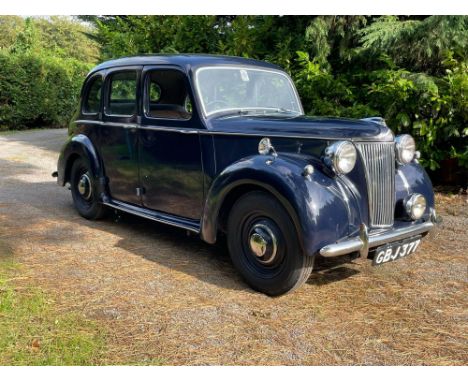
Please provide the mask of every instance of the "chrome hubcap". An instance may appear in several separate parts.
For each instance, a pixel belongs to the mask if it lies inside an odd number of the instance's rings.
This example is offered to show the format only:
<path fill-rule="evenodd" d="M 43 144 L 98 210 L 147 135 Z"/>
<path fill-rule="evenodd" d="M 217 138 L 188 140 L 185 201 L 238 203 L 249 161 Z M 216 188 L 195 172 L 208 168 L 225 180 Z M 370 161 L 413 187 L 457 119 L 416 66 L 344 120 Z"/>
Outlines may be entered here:
<path fill-rule="evenodd" d="M 87 174 L 84 174 L 80 177 L 77 188 L 80 194 L 85 200 L 89 200 L 92 194 L 91 184 L 91 180 Z"/>
<path fill-rule="evenodd" d="M 277 252 L 277 239 L 275 235 L 271 229 L 267 225 L 260 223 L 254 225 L 250 231 L 249 238 L 249 245 L 252 252 L 256 257 L 258 261 L 264 264 L 269 264 L 273 262 L 276 256 Z"/>
<path fill-rule="evenodd" d="M 267 242 L 264 237 L 260 234 L 256 233 L 253 233 L 250 238 L 250 247 L 254 254 L 258 257 L 263 257 L 265 254 L 267 247 Z"/>

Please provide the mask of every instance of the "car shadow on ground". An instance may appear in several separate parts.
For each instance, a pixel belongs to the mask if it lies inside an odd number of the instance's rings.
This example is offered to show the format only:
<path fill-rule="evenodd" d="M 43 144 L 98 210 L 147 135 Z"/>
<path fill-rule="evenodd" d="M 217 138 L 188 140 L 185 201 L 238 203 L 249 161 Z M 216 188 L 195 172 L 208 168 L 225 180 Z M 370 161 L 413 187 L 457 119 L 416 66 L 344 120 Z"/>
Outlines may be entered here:
<path fill-rule="evenodd" d="M 195 261 L 205 261 L 216 268 L 211 270 L 216 272 L 226 266 L 227 273 L 233 275 L 235 271 L 232 265 L 229 255 L 225 238 L 222 235 L 215 245 L 211 245 L 204 242 L 196 234 L 187 234 L 183 230 L 127 214 L 118 212 L 118 213 L 111 212 L 107 220 L 113 220 L 113 224 L 119 225 L 131 235 L 131 230 L 137 230 L 140 234 L 153 236 L 157 233 L 157 241 L 172 245 L 177 248 L 177 252 Z M 354 259 L 349 256 L 344 256 L 326 259 L 318 255 L 314 265 L 314 270 L 307 283 L 313 285 L 324 285 L 346 279 L 360 273 L 360 272 L 348 266 Z M 157 262 L 161 259 L 152 250 L 148 252 L 140 250 L 136 254 L 143 257 L 148 260 Z M 119 242 L 118 246 L 126 250 L 131 250 L 134 245 L 133 241 L 123 237 Z M 195 254 L 202 254 L 202 258 L 195 258 Z"/>
<path fill-rule="evenodd" d="M 196 235 L 187 235 L 186 231 L 128 214 L 109 211 L 109 216 L 100 221 L 89 221 L 80 217 L 73 207 L 71 196 L 66 189 L 58 187 L 54 180 L 30 183 L 19 175 L 28 176 L 38 169 L 33 165 L 13 163 L 7 160 L 0 160 L 0 168 L 9 169 L 6 175 L 3 192 L 8 193 L 9 188 L 15 193 L 14 204 L 19 203 L 29 207 L 22 210 L 8 207 L 8 201 L 1 206 L 0 213 L 5 221 L 15 220 L 31 227 L 35 225 L 40 226 L 40 234 L 34 239 L 39 246 L 41 243 L 62 246 L 83 240 L 81 228 L 86 227 L 119 237 L 115 246 L 135 255 L 163 266 L 187 274 L 205 282 L 229 289 L 249 291 L 248 287 L 233 268 L 224 240 L 220 240 L 216 245 L 210 245 L 204 242 Z M 360 272 L 349 267 L 350 258 L 345 256 L 340 258 L 330 259 L 317 258 L 315 270 L 307 282 L 313 285 L 322 285 L 346 279 Z M 53 224 L 47 224 L 48 218 L 56 222 Z M 106 240 L 106 234 L 101 240 Z"/>

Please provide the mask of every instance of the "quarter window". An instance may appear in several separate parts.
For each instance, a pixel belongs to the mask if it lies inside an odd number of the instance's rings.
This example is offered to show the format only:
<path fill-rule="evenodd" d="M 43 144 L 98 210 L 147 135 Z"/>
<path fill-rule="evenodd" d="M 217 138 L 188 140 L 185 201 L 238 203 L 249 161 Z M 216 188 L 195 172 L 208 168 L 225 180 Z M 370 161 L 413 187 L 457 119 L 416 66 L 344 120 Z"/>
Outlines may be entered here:
<path fill-rule="evenodd" d="M 130 116 L 135 114 L 137 110 L 137 73 L 134 71 L 130 71 L 126 72 L 121 72 L 113 74 L 110 79 L 109 98 L 107 114 L 114 115 Z"/>
<path fill-rule="evenodd" d="M 101 75 L 93 78 L 88 86 L 84 99 L 83 106 L 83 113 L 88 114 L 96 114 L 100 111 L 102 83 L 103 83 Z"/>

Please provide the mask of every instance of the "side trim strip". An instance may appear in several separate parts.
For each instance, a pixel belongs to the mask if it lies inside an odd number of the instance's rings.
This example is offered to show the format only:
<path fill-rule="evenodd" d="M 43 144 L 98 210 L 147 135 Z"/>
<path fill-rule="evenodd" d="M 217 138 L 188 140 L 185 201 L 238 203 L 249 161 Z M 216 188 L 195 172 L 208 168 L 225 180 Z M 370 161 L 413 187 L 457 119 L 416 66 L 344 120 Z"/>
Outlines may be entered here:
<path fill-rule="evenodd" d="M 155 221 L 166 224 L 176 227 L 185 229 L 195 233 L 200 233 L 200 222 L 160 212 L 153 211 L 148 209 L 132 205 L 122 202 L 114 200 L 111 200 L 107 202 L 103 202 L 103 204 L 109 207 L 138 216 Z"/>
<path fill-rule="evenodd" d="M 328 137 L 324 136 L 316 137 L 311 136 L 278 134 L 273 132 L 255 133 L 246 133 L 223 131 L 216 131 L 205 129 L 198 129 L 200 130 L 171 127 L 157 126 L 152 126 L 112 122 L 108 122 L 93 120 L 78 120 L 74 123 L 83 124 L 88 124 L 103 125 L 130 128 L 136 128 L 144 130 L 163 131 L 187 134 L 196 134 L 213 136 L 215 135 L 249 137 L 260 137 L 287 138 L 294 139 L 317 140 L 339 141 L 344 139 L 341 137 Z M 366 142 L 370 141 L 375 142 L 392 142 L 392 135 L 386 136 L 378 136 L 366 138 L 362 137 L 354 138 L 346 138 L 346 140 L 354 142 Z"/>
<path fill-rule="evenodd" d="M 156 126 L 152 126 L 142 125 L 138 127 L 143 130 L 157 131 L 170 132 L 185 134 L 197 134 L 201 131 L 199 130 L 190 129 L 184 128 L 176 128 L 170 127 Z"/>
<path fill-rule="evenodd" d="M 137 129 L 155 131 L 173 132 L 177 133 L 186 134 L 198 134 L 204 131 L 200 130 L 186 128 L 182 128 L 162 126 L 153 126 L 143 125 L 128 123 L 108 122 L 93 120 L 77 120 L 76 123 L 83 124 L 91 124 L 103 126 L 109 126 L 120 127 L 128 129 Z"/>

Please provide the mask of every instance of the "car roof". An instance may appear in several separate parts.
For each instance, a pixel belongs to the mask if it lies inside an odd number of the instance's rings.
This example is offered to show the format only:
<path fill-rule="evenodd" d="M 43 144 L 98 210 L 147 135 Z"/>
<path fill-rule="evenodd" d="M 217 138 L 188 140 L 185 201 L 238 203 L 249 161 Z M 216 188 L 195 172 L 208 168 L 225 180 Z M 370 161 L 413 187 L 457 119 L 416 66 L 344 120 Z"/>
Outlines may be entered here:
<path fill-rule="evenodd" d="M 90 74 L 100 70 L 123 66 L 154 65 L 174 65 L 184 67 L 187 71 L 199 67 L 205 66 L 228 65 L 247 65 L 279 70 L 284 70 L 276 65 L 267 62 L 254 59 L 232 56 L 200 54 L 153 54 L 149 55 L 143 55 L 120 58 L 106 61 L 98 65 L 91 70 Z"/>

